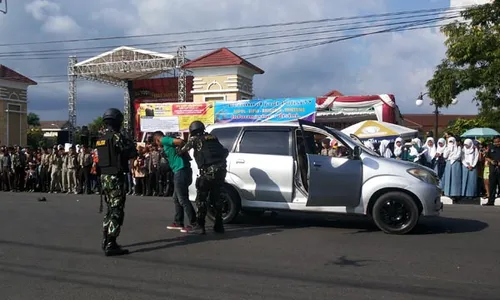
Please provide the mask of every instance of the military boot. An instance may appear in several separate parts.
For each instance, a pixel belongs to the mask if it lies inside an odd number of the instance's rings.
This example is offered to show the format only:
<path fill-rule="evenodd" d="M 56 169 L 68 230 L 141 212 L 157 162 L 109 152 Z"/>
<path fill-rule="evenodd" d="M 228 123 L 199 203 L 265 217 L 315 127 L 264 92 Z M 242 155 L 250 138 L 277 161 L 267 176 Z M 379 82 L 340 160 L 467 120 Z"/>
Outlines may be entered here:
<path fill-rule="evenodd" d="M 194 234 L 205 235 L 206 233 L 205 224 L 204 220 L 202 220 L 198 218 L 196 224 L 193 224 L 192 230 L 190 233 Z"/>
<path fill-rule="evenodd" d="M 223 233 L 225 232 L 224 227 L 223 221 L 221 216 L 217 217 L 216 217 L 214 226 L 213 227 L 214 232 L 219 233 Z"/>
<path fill-rule="evenodd" d="M 106 246 L 104 251 L 106 256 L 116 256 L 129 254 L 129 251 L 126 249 L 121 248 L 116 242 L 116 239 L 114 238 L 108 238 L 108 242 Z"/>

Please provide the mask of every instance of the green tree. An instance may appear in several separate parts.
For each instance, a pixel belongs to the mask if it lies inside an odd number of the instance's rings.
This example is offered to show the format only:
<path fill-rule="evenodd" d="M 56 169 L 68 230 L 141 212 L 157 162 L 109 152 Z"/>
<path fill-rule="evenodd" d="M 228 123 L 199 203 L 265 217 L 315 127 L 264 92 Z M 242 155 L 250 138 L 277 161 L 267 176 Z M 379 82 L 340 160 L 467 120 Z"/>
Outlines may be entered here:
<path fill-rule="evenodd" d="M 440 28 L 447 38 L 445 44 L 447 48 L 446 57 L 436 69 L 433 78 L 426 83 L 430 96 L 441 107 L 448 107 L 456 96 L 465 91 L 476 90 L 474 99 L 480 108 L 480 113 L 494 113 L 497 120 L 500 115 L 498 108 L 500 104 L 500 1 L 496 0 L 490 3 L 471 7 L 460 13 L 465 20 L 461 22 L 456 21 Z"/>
<path fill-rule="evenodd" d="M 96 135 L 97 135 L 100 129 L 105 125 L 103 120 L 102 117 L 97 117 L 95 120 L 88 124 L 88 129 L 90 134 L 95 136 Z"/>
<path fill-rule="evenodd" d="M 27 116 L 27 122 L 29 127 L 39 127 L 40 125 L 40 119 L 38 115 L 34 113 L 29 113 Z"/>
<path fill-rule="evenodd" d="M 30 148 L 36 148 L 45 146 L 45 142 L 44 138 L 43 133 L 40 128 L 33 128 L 35 127 L 28 129 L 27 138 L 27 143 Z"/>

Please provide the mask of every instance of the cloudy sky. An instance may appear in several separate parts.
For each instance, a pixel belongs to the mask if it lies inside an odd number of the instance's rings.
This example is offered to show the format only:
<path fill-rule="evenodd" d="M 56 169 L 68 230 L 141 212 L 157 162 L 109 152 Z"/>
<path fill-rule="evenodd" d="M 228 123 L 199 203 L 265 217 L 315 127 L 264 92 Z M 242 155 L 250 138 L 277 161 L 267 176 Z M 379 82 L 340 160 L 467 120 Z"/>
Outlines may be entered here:
<path fill-rule="evenodd" d="M 93 38 L 200 30 L 331 18 L 448 7 L 484 2 L 480 0 L 425 0 L 413 1 L 391 0 L 285 0 L 256 0 L 95 0 L 79 1 L 57 0 L 10 0 L 7 15 L 0 15 L 1 38 L 0 43 L 0 62 L 41 83 L 29 89 L 29 111 L 39 114 L 42 120 L 56 120 L 67 119 L 68 85 L 64 76 L 67 72 L 67 56 L 74 52 L 81 60 L 121 45 L 141 45 L 140 48 L 169 53 L 175 52 L 179 40 L 206 39 L 212 35 L 214 40 L 229 36 L 281 30 L 277 28 L 181 36 L 163 36 L 147 38 L 87 41 L 13 46 L 14 43 Z M 421 91 L 425 91 L 425 83 L 432 76 L 434 67 L 444 56 L 443 36 L 436 28 L 379 34 L 308 49 L 252 59 L 251 62 L 266 70 L 266 74 L 255 76 L 254 89 L 258 98 L 313 96 L 321 96 L 334 88 L 348 95 L 393 93 L 403 113 L 431 113 L 431 106 L 415 107 L 415 99 Z M 88 123 L 110 106 L 123 107 L 123 91 L 103 84 L 78 81 L 78 124 Z M 236 42 L 201 46 L 188 46 L 193 43 L 187 41 L 188 57 L 193 59 L 211 50 L 226 46 L 242 56 L 291 46 L 290 44 L 276 45 L 277 39 L 267 40 L 275 45 L 265 46 L 263 41 Z M 461 95 L 459 104 L 442 112 L 446 113 L 471 114 L 477 111 L 470 94 Z M 338 31 L 337 35 L 348 35 L 352 33 Z M 312 40 L 322 35 L 311 35 Z M 145 46 L 152 43 L 158 43 L 154 46 Z"/>

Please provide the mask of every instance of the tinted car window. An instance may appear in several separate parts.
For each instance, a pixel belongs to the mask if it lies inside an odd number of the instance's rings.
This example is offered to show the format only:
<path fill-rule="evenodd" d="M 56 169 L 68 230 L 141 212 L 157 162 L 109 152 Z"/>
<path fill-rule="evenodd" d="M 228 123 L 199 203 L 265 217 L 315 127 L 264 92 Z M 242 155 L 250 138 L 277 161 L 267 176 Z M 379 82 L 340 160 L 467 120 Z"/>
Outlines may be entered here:
<path fill-rule="evenodd" d="M 253 131 L 246 131 L 243 135 L 242 139 L 239 145 L 239 153 L 257 154 L 278 155 L 290 155 L 290 131 Z"/>
<path fill-rule="evenodd" d="M 235 141 L 241 129 L 240 127 L 230 127 L 226 128 L 218 128 L 211 131 L 210 133 L 217 137 L 220 143 L 226 148 L 230 151 L 231 151 Z"/>

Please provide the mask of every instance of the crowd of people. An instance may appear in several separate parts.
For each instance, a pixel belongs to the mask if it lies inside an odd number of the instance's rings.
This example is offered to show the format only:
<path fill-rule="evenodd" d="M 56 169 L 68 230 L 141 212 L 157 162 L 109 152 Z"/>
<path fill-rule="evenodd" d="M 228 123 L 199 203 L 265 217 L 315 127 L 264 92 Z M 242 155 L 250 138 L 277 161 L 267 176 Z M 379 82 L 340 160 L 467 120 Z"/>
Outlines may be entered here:
<path fill-rule="evenodd" d="M 365 141 L 365 146 L 385 157 L 418 163 L 434 170 L 440 180 L 440 185 L 444 196 L 448 196 L 455 202 L 465 199 L 471 199 L 481 197 L 488 200 L 487 205 L 494 205 L 495 198 L 499 197 L 500 179 L 500 168 L 498 164 L 500 152 L 500 137 L 495 137 L 491 144 L 477 140 L 467 139 L 461 140 L 447 134 L 436 142 L 433 137 L 427 137 L 425 144 L 417 137 L 406 143 L 402 138 L 397 138 L 392 145 L 389 140 L 382 140 L 376 149 L 373 143 Z"/>
<path fill-rule="evenodd" d="M 100 174 L 97 151 L 84 145 L 77 145 L 66 148 L 62 145 L 57 145 L 52 148 L 43 148 L 36 149 L 22 148 L 18 146 L 8 147 L 4 146 L 0 147 L 0 190 L 7 192 L 30 192 L 53 193 L 82 194 L 100 194 Z M 130 163 L 125 189 L 127 194 L 141 196 L 170 196 L 173 192 L 172 173 L 165 155 L 157 147 L 150 144 L 138 147 L 139 157 Z"/>
<path fill-rule="evenodd" d="M 458 202 L 463 199 L 482 197 L 489 200 L 487 205 L 492 205 L 499 194 L 500 168 L 498 164 L 500 152 L 500 137 L 496 137 L 491 144 L 469 139 L 461 140 L 452 136 L 445 135 L 436 142 L 433 137 L 427 137 L 424 144 L 418 137 L 407 142 L 398 137 L 393 144 L 386 139 L 376 144 L 369 141 L 364 142 L 365 146 L 385 157 L 419 163 L 434 170 L 439 178 L 443 194 Z M 92 194 L 100 194 L 100 172 L 98 162 L 97 151 L 84 145 L 77 145 L 66 148 L 60 144 L 52 148 L 24 149 L 18 146 L 8 147 L 4 146 L 0 147 L 0 190 L 8 192 L 26 192 Z M 139 157 L 130 163 L 125 187 L 127 195 L 148 196 L 171 196 L 173 192 L 173 175 L 164 152 L 155 145 L 148 143 L 138 147 Z M 322 140 L 319 152 L 324 155 L 334 156 L 343 154 L 342 146 L 330 141 Z"/>

